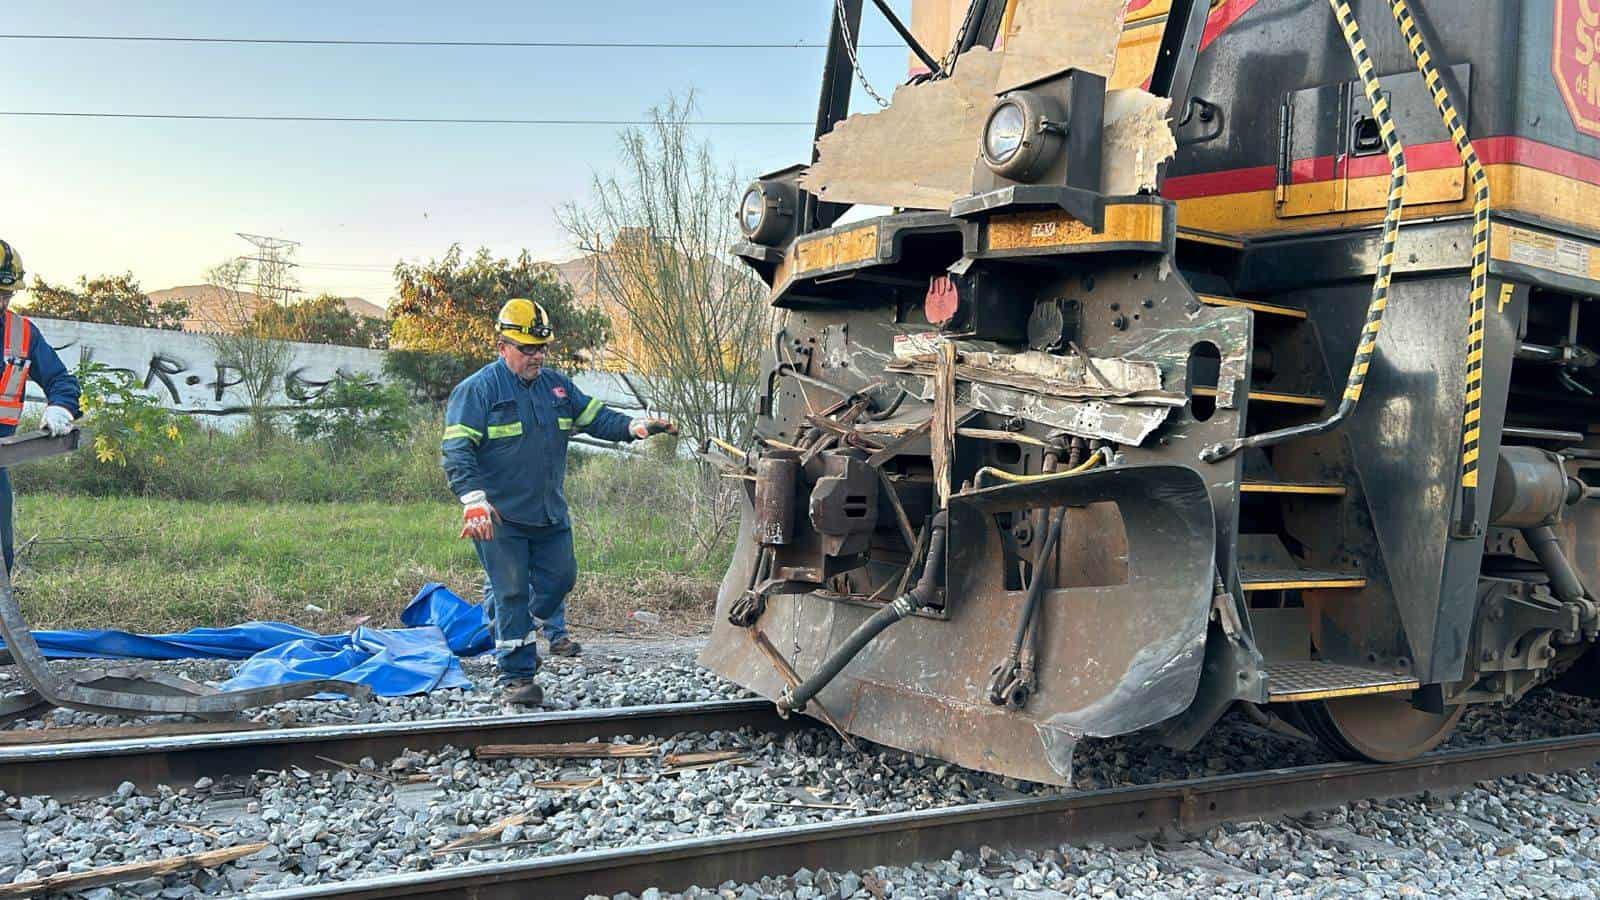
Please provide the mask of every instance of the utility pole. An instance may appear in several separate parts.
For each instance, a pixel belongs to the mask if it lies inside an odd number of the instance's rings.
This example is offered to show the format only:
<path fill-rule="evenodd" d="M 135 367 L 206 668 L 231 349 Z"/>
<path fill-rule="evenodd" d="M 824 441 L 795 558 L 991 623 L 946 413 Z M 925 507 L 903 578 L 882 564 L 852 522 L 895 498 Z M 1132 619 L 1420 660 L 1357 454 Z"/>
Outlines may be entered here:
<path fill-rule="evenodd" d="M 240 258 L 253 264 L 254 280 L 240 283 L 251 287 L 263 302 L 281 306 L 287 305 L 299 290 L 292 270 L 299 265 L 292 260 L 300 242 L 282 238 L 243 233 L 236 233 L 239 237 L 253 245 L 256 251 L 254 255 Z"/>

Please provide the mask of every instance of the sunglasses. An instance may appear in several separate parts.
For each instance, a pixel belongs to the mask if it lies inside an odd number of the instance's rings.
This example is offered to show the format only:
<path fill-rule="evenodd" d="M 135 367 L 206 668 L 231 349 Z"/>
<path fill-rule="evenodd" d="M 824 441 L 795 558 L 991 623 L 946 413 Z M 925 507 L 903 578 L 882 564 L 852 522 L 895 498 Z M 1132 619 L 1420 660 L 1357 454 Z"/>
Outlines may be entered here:
<path fill-rule="evenodd" d="M 543 345 L 532 344 L 528 345 L 519 344 L 512 342 L 507 342 L 525 356 L 532 356 L 544 350 Z"/>

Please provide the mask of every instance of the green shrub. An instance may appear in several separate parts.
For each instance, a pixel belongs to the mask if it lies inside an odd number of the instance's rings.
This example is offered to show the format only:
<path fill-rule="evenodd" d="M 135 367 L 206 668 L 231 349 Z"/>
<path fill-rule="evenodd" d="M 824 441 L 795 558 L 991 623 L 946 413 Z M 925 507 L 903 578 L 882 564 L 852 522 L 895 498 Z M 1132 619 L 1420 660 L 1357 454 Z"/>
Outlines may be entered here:
<path fill-rule="evenodd" d="M 82 425 L 91 435 L 85 463 L 98 477 L 119 480 L 134 485 L 143 485 L 171 467 L 173 456 L 197 430 L 191 421 L 168 410 L 139 389 L 132 374 L 84 359 L 74 371 L 81 388 Z"/>
<path fill-rule="evenodd" d="M 391 385 L 365 383 L 355 379 L 340 377 L 333 382 L 312 407 L 295 415 L 292 420 L 294 435 L 300 439 L 319 441 L 335 452 L 383 446 L 396 446 L 402 443 L 412 424 L 405 392 Z"/>

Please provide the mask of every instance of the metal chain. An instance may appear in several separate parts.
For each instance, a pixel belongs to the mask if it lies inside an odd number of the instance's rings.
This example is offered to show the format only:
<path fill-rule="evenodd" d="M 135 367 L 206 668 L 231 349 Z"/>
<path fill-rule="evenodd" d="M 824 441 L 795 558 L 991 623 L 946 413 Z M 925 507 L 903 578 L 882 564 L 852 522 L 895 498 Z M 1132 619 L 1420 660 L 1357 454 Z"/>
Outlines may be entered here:
<path fill-rule="evenodd" d="M 961 25 L 957 32 L 953 43 L 949 51 L 941 61 L 941 66 L 947 78 L 953 74 L 959 54 L 960 48 L 969 30 L 974 24 L 975 14 L 978 8 L 978 0 L 973 0 L 969 4 Z"/>
<path fill-rule="evenodd" d="M 859 63 L 856 48 L 848 26 L 848 19 L 843 0 L 836 0 L 836 7 L 838 15 L 842 40 L 857 80 L 871 98 L 882 108 L 887 108 L 891 103 L 877 92 L 867 79 Z"/>

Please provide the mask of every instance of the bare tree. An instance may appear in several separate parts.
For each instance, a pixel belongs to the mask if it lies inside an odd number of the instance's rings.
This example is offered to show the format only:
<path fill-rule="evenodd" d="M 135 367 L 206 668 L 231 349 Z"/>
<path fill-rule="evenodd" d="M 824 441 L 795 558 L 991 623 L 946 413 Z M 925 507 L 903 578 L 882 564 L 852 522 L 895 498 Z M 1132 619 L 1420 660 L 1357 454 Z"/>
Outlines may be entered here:
<path fill-rule="evenodd" d="M 597 293 L 622 321 L 610 349 L 643 378 L 634 379 L 643 400 L 677 419 L 688 436 L 700 442 L 714 436 L 744 443 L 754 422 L 759 359 L 770 324 L 764 286 L 728 255 L 738 235 L 734 213 L 744 183 L 734 171 L 715 162 L 709 143 L 693 141 L 690 130 L 693 96 L 681 101 L 673 99 L 651 111 L 651 126 L 621 132 L 622 168 L 612 175 L 595 175 L 589 207 L 567 206 L 560 211 L 560 220 L 583 252 L 591 256 Z"/>
<path fill-rule="evenodd" d="M 272 432 L 278 383 L 285 374 L 294 351 L 288 343 L 266 337 L 257 326 L 257 312 L 263 301 L 255 294 L 244 289 L 248 268 L 247 260 L 235 259 L 214 267 L 205 277 L 212 296 L 207 297 L 203 316 L 219 370 L 219 384 L 227 384 L 226 374 L 237 377 L 236 385 L 245 396 L 248 413 L 258 441 L 265 441 Z"/>

